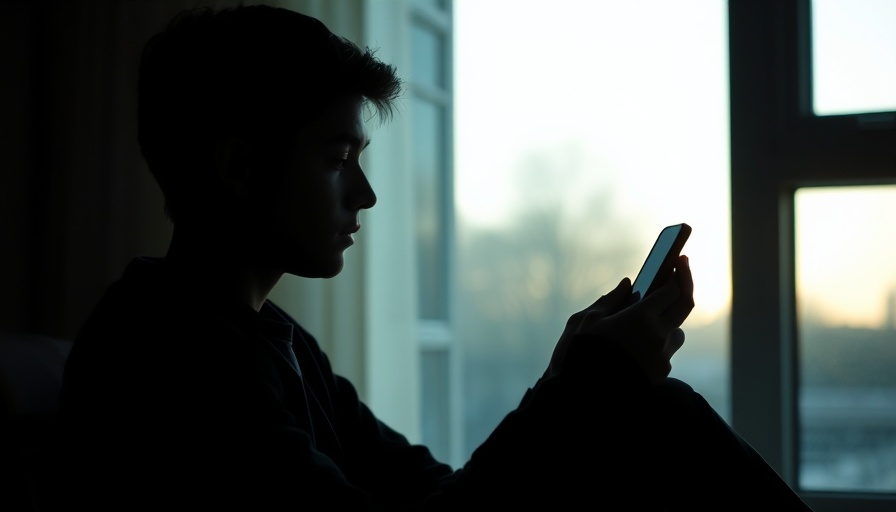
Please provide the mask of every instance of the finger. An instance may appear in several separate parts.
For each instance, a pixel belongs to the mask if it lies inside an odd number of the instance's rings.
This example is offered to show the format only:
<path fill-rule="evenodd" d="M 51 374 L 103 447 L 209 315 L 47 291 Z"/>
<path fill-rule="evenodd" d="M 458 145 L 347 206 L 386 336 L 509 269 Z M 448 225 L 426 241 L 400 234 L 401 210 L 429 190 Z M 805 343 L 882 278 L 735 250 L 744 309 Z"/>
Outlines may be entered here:
<path fill-rule="evenodd" d="M 586 309 L 587 311 L 600 310 L 605 310 L 609 315 L 621 309 L 625 305 L 625 301 L 631 294 L 631 282 L 629 278 L 625 276 L 617 285 L 614 289 L 599 298 L 590 306 Z"/>
<path fill-rule="evenodd" d="M 621 280 L 614 289 L 598 299 L 590 306 L 581 312 L 581 318 L 576 329 L 577 332 L 586 330 L 591 326 L 603 319 L 614 314 L 626 306 L 628 298 L 631 294 L 631 283 L 630 279 L 626 277 Z"/>
<path fill-rule="evenodd" d="M 685 334 L 683 330 L 679 328 L 675 328 L 667 339 L 664 348 L 664 354 L 667 359 L 671 359 L 674 355 L 683 345 L 685 341 Z"/>
<path fill-rule="evenodd" d="M 668 280 L 661 286 L 638 302 L 637 307 L 642 308 L 652 314 L 657 315 L 661 314 L 673 305 L 679 298 L 681 292 L 678 287 L 677 279 L 673 278 Z"/>
<path fill-rule="evenodd" d="M 675 273 L 678 285 L 681 291 L 682 295 L 692 297 L 694 290 L 694 284 L 689 262 L 689 258 L 685 255 L 680 255 L 675 267 Z"/>
<path fill-rule="evenodd" d="M 689 315 L 695 306 L 693 294 L 694 286 L 687 256 L 682 255 L 676 263 L 675 270 L 674 280 L 675 287 L 678 291 L 678 296 L 676 300 L 663 314 L 668 325 L 676 326 L 680 326 Z"/>
<path fill-rule="evenodd" d="M 587 326 L 592 324 L 616 312 L 624 306 L 619 304 L 626 299 L 624 298 L 631 294 L 631 281 L 626 277 L 621 280 L 614 289 L 599 298 L 586 308 L 572 315 L 567 322 L 567 329 L 571 332 L 580 332 Z"/>
<path fill-rule="evenodd" d="M 693 289 L 693 282 L 687 258 L 686 256 L 680 256 L 675 265 L 673 275 L 660 287 L 642 301 L 649 312 L 656 315 L 661 321 L 661 325 L 669 329 L 680 326 L 689 315 L 694 308 Z"/>
<path fill-rule="evenodd" d="M 627 303 L 632 294 L 632 285 L 631 281 L 628 277 L 624 277 L 611 292 L 608 293 L 606 297 L 607 306 L 611 307 L 614 312 L 627 305 Z"/>

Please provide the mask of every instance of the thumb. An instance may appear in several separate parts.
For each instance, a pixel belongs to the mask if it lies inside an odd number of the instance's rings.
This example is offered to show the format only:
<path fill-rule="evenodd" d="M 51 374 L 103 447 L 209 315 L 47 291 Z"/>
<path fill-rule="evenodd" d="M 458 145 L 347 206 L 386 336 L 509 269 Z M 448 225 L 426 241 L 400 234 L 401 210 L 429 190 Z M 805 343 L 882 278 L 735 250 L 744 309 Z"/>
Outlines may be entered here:
<path fill-rule="evenodd" d="M 615 311 L 627 305 L 629 299 L 632 295 L 632 285 L 631 281 L 627 276 L 618 283 L 616 287 L 604 296 L 599 302 L 603 302 L 602 306 L 611 309 Z"/>

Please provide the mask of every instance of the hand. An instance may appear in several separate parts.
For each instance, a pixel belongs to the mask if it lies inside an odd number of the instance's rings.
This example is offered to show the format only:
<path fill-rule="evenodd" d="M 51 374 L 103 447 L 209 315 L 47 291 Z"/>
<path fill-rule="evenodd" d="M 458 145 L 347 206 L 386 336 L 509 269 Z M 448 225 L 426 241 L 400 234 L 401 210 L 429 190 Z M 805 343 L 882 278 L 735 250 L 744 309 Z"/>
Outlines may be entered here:
<path fill-rule="evenodd" d="M 686 256 L 679 256 L 673 277 L 649 296 L 639 301 L 631 293 L 631 281 L 627 278 L 623 279 L 615 289 L 600 298 L 589 307 L 571 316 L 555 349 L 546 375 L 554 375 L 559 372 L 572 338 L 577 333 L 593 333 L 605 341 L 616 344 L 631 354 L 651 382 L 662 382 L 671 371 L 671 358 L 684 342 L 685 336 L 680 327 L 694 307 L 692 277 Z"/>
<path fill-rule="evenodd" d="M 547 377 L 556 375 L 560 373 L 569 346 L 574 335 L 582 331 L 582 327 L 590 325 L 601 319 L 619 311 L 627 305 L 637 300 L 632 296 L 632 282 L 626 277 L 611 291 L 607 294 L 602 296 L 586 308 L 570 316 L 553 352 L 552 357 L 545 375 Z"/>

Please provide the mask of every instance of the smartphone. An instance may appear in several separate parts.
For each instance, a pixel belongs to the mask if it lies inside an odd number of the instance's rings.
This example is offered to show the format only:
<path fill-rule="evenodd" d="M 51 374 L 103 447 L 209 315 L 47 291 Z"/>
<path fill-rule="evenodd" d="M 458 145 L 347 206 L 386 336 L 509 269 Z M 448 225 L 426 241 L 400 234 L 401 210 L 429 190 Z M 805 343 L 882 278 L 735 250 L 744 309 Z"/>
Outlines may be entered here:
<path fill-rule="evenodd" d="M 649 253 L 633 284 L 633 292 L 640 292 L 640 299 L 645 297 L 666 281 L 672 272 L 675 260 L 680 255 L 681 251 L 691 232 L 691 227 L 687 224 L 681 223 L 665 227 L 660 233 Z"/>

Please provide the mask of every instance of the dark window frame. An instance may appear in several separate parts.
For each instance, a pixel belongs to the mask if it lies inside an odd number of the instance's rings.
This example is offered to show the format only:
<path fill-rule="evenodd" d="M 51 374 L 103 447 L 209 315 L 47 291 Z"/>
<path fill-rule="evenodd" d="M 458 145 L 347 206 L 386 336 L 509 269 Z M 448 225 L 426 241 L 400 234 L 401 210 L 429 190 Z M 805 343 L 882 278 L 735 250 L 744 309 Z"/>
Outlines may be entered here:
<path fill-rule="evenodd" d="M 797 401 L 799 349 L 797 342 L 794 247 L 794 191 L 803 186 L 839 186 L 896 183 L 896 112 L 815 117 L 811 108 L 811 0 L 729 0 L 729 70 L 730 76 L 732 277 L 731 346 L 732 424 L 760 452 L 788 483 L 797 488 L 799 452 L 798 405 Z M 800 492 L 816 511 L 847 509 L 853 511 L 893 509 L 896 495 L 876 495 L 838 492 Z"/>

